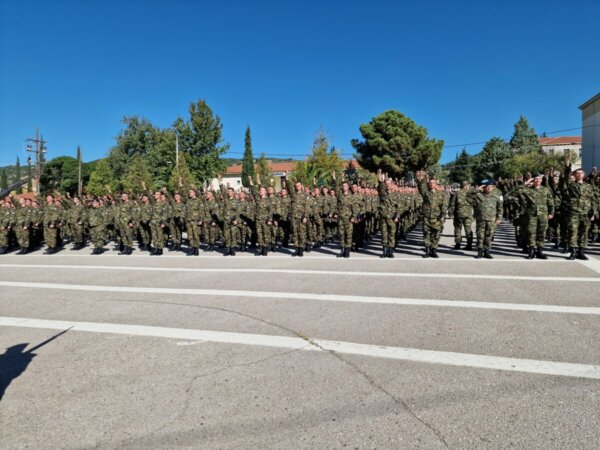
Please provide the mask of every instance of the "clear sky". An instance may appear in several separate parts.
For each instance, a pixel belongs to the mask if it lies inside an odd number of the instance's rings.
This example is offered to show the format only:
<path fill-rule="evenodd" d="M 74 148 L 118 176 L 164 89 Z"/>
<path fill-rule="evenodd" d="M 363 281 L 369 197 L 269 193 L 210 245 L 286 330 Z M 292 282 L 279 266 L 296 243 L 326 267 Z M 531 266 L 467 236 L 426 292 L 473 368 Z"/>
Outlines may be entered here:
<path fill-rule="evenodd" d="M 580 104 L 600 92 L 600 0 L 413 1 L 227 1 L 0 0 L 0 165 L 13 164 L 17 155 L 27 160 L 24 142 L 39 127 L 48 143 L 49 158 L 63 154 L 74 155 L 80 144 L 86 161 L 102 157 L 113 144 L 124 115 L 141 115 L 162 127 L 169 127 L 179 115 L 186 117 L 189 103 L 203 97 L 224 122 L 224 139 L 231 144 L 230 156 L 242 157 L 245 127 L 251 126 L 255 154 L 300 158 L 307 153 L 320 125 L 348 158 L 354 153 L 349 140 L 360 136 L 358 126 L 387 109 L 397 109 L 427 128 L 431 136 L 446 141 L 442 162 L 453 159 L 460 148 L 450 146 L 484 141 L 493 136 L 509 137 L 519 116 L 524 114 L 538 133 L 581 127 Z M 468 146 L 469 153 L 479 152 L 481 145 Z M 555 134 L 580 135 L 578 130 Z"/>

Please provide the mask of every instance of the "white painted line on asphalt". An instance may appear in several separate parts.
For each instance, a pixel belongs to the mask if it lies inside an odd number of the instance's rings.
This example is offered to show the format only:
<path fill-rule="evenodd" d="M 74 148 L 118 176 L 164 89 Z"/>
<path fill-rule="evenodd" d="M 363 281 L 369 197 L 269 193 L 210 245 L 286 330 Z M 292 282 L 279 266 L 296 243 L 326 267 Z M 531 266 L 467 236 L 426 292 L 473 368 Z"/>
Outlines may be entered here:
<path fill-rule="evenodd" d="M 578 260 L 579 263 L 588 268 L 598 273 L 600 273 L 600 260 L 590 259 L 586 261 L 582 260 Z"/>
<path fill-rule="evenodd" d="M 8 317 L 0 317 L 0 326 L 58 330 L 70 329 L 74 331 L 178 339 L 189 341 L 197 341 L 282 348 L 312 351 L 330 351 L 338 353 L 396 360 L 474 368 L 582 378 L 600 379 L 600 365 L 570 363 L 501 357 L 472 354 L 364 344 L 316 339 L 307 340 L 295 337 L 264 335 L 214 331 L 134 325 L 46 320 Z"/>
<path fill-rule="evenodd" d="M 201 268 L 179 267 L 154 267 L 132 266 L 88 265 L 27 264 L 0 264 L 0 267 L 21 268 L 67 269 L 137 271 L 156 272 L 169 272 L 218 273 L 259 273 L 305 275 L 353 276 L 376 277 L 430 278 L 471 279 L 502 280 L 558 282 L 600 282 L 600 277 L 562 277 L 507 275 L 475 274 L 471 274 L 404 272 L 376 272 L 354 271 L 315 270 L 293 269 L 242 268 Z"/>
<path fill-rule="evenodd" d="M 380 249 L 372 249 L 377 255 L 357 254 L 353 253 L 351 258 L 336 261 L 340 263 L 347 263 L 355 261 L 378 261 L 384 263 L 391 263 L 399 261 L 422 261 L 427 264 L 452 261 L 471 262 L 477 264 L 489 264 L 497 262 L 512 262 L 533 264 L 562 263 L 573 264 L 563 255 L 554 258 L 549 255 L 551 259 L 542 261 L 525 259 L 522 255 L 516 254 L 514 258 L 502 258 L 496 257 L 492 260 L 485 259 L 475 260 L 474 255 L 457 253 L 450 255 L 442 254 L 439 259 L 431 258 L 426 260 L 422 258 L 423 252 L 416 250 L 410 254 L 414 256 L 397 256 L 403 253 L 397 253 L 394 259 L 387 258 L 383 259 L 379 258 Z M 255 261 L 267 261 L 271 259 L 291 259 L 291 254 L 269 254 L 267 258 L 258 257 L 252 254 L 243 254 L 237 253 L 235 257 L 224 258 L 222 253 L 208 254 L 201 253 L 201 256 L 191 258 L 186 255 L 164 254 L 158 260 L 173 259 L 185 259 L 191 261 L 198 261 L 208 259 L 234 260 L 239 259 L 251 259 Z M 65 257 L 89 257 L 88 253 L 62 253 L 49 256 L 42 253 L 31 253 L 23 256 L 19 255 L 19 260 L 25 260 L 37 257 L 52 259 L 57 259 Z M 133 254 L 126 257 L 107 253 L 93 258 L 99 260 L 110 258 L 117 258 L 121 260 L 132 258 L 149 258 L 150 254 Z M 300 259 L 293 259 L 297 261 L 308 260 L 331 260 L 337 255 L 338 249 L 335 253 L 325 254 L 321 256 L 309 256 L 305 255 Z M 8 260 L 12 255 L 0 255 L 0 260 Z M 149 259 L 157 260 L 156 258 Z"/>
<path fill-rule="evenodd" d="M 282 301 L 289 300 L 308 300 L 332 302 L 338 302 L 399 305 L 406 306 L 448 307 L 518 311 L 552 313 L 595 315 L 600 315 L 600 307 L 587 307 L 552 305 L 486 302 L 453 300 L 421 299 L 361 296 L 284 292 L 200 289 L 142 287 L 87 285 L 0 281 L 0 287 L 12 287 L 101 292 L 158 294 L 173 295 L 182 295 L 271 299 Z"/>

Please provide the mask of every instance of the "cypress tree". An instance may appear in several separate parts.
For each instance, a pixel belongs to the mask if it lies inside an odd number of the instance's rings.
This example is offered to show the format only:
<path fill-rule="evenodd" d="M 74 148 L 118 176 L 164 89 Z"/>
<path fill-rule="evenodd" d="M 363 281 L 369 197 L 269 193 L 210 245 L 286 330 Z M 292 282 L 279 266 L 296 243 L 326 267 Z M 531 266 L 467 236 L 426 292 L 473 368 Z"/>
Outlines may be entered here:
<path fill-rule="evenodd" d="M 249 187 L 248 176 L 254 178 L 255 173 L 254 166 L 254 161 L 252 149 L 252 144 L 251 140 L 250 127 L 247 127 L 245 134 L 245 143 L 243 159 L 242 164 L 242 182 L 243 186 Z"/>

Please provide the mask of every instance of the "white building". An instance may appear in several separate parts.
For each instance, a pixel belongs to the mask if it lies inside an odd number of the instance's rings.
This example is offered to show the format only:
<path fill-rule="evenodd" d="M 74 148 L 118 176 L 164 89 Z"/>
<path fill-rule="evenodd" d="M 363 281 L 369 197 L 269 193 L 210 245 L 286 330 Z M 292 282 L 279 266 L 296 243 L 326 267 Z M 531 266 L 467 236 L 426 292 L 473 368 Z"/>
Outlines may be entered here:
<path fill-rule="evenodd" d="M 600 167 L 600 93 L 578 107 L 582 112 L 583 157 L 583 168 L 587 173 L 594 167 Z"/>
<path fill-rule="evenodd" d="M 267 162 L 271 171 L 271 178 L 268 180 L 263 180 L 263 183 L 267 183 L 273 186 L 278 192 L 282 186 L 281 177 L 289 177 L 294 168 L 295 161 L 276 163 L 269 160 Z M 228 167 L 225 173 L 222 177 L 222 181 L 224 185 L 228 185 L 239 191 L 242 186 L 242 164 Z M 218 189 L 218 181 L 216 178 L 210 181 L 213 189 Z"/>
<path fill-rule="evenodd" d="M 582 147 L 582 136 L 560 136 L 558 137 L 543 137 L 539 138 L 539 142 L 542 148 L 542 151 L 551 155 L 562 155 L 567 151 L 571 153 L 572 157 L 572 166 L 573 170 L 577 169 L 581 167 Z"/>

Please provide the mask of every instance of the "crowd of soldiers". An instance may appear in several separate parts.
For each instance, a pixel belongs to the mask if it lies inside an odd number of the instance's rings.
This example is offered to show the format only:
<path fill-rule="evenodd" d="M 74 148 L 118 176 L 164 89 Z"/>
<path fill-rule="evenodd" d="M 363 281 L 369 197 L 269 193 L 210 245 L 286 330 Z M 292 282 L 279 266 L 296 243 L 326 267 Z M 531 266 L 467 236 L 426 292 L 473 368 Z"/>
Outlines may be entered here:
<path fill-rule="evenodd" d="M 185 251 L 190 257 L 223 248 L 226 256 L 234 256 L 237 251 L 252 251 L 265 257 L 279 247 L 293 247 L 292 256 L 302 257 L 306 252 L 339 242 L 338 257 L 347 258 L 380 233 L 382 246 L 381 258 L 391 258 L 410 232 L 422 222 L 424 257 L 439 258 L 437 251 L 446 217 L 453 220 L 456 250 L 460 249 L 464 238 L 466 242 L 465 250 L 476 250 L 476 258 L 492 259 L 491 250 L 497 225 L 504 219 L 512 222 L 515 228 L 516 243 L 529 258 L 547 259 L 543 246 L 549 241 L 569 254 L 568 259 L 587 259 L 585 252 L 589 243 L 599 240 L 600 177 L 595 170 L 588 176 L 580 169 L 572 171 L 567 157 L 564 171 L 547 170 L 545 174 L 529 174 L 509 180 L 487 180 L 476 188 L 465 181 L 459 189 L 441 185 L 422 171 L 416 172 L 414 184 L 396 180 L 379 171 L 375 186 L 360 181 L 352 183 L 343 176 L 332 173 L 332 186 L 305 185 L 287 180 L 280 191 L 249 178 L 249 188 L 237 190 L 219 181 L 219 188 L 170 193 L 165 188 L 152 193 L 73 197 L 50 193 L 42 200 L 8 197 L 0 202 L 0 254 L 16 251 L 25 254 L 45 244 L 47 254 L 57 253 L 68 242 L 78 251 L 91 242 L 94 255 L 102 254 L 109 242 L 116 242 L 120 255 L 131 255 L 136 241 L 140 249 L 158 257 L 166 247 L 173 251 Z"/>

